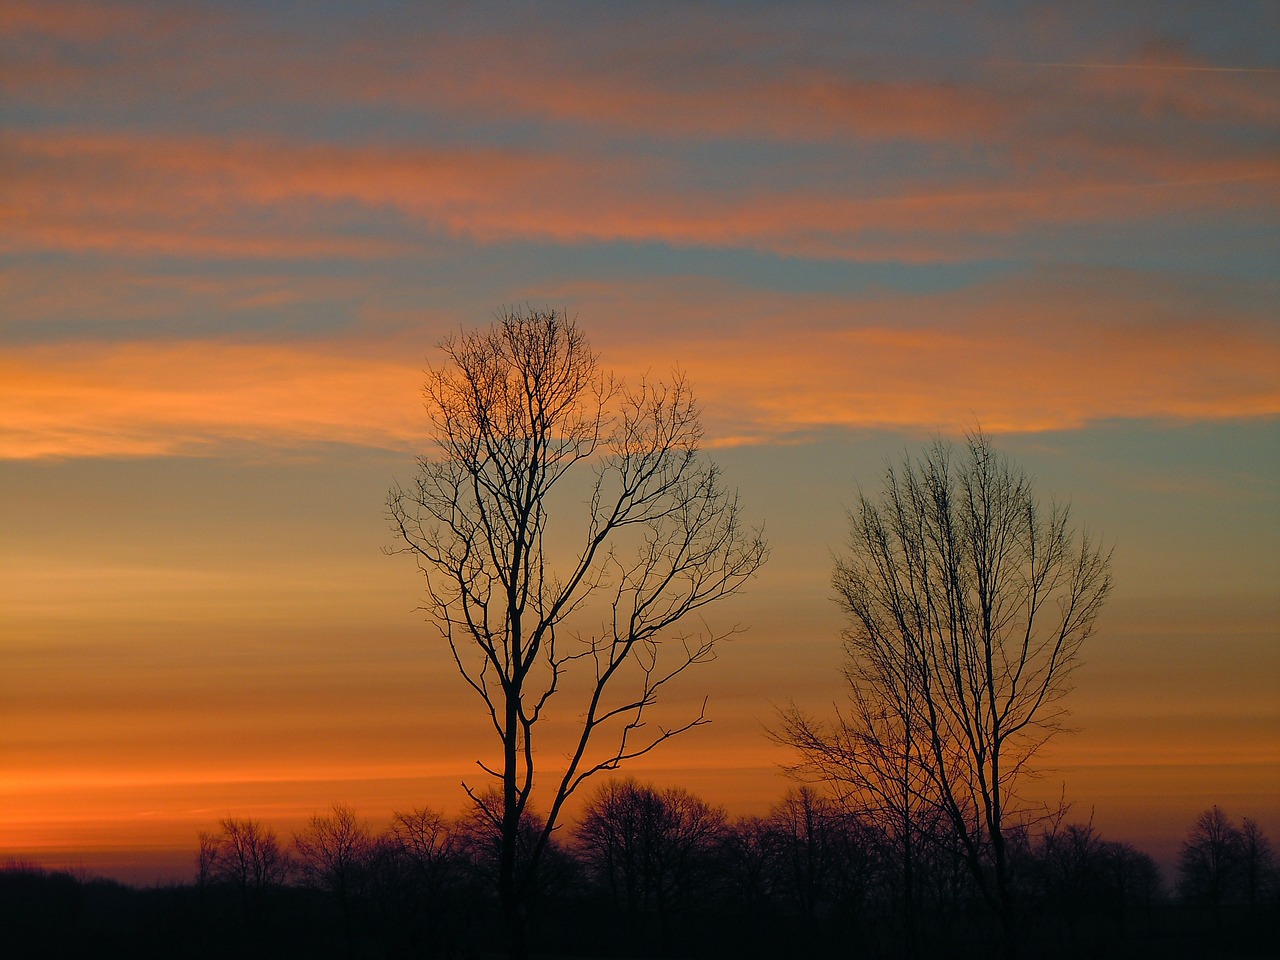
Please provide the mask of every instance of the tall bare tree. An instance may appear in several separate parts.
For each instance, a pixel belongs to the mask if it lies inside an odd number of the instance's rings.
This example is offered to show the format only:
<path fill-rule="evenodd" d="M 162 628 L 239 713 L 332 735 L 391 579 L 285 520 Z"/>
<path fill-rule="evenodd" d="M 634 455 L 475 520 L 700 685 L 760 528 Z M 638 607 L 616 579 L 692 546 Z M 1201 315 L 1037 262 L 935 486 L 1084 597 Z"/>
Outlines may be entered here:
<path fill-rule="evenodd" d="M 921 457 L 888 468 L 879 500 L 861 494 L 853 514 L 847 552 L 837 560 L 832 583 L 849 618 L 845 638 L 852 706 L 831 728 L 793 711 L 784 717 L 782 734 L 820 771 L 843 767 L 842 777 L 903 825 L 902 836 L 909 843 L 918 810 L 935 809 L 959 841 L 976 884 L 1000 917 L 1008 950 L 1012 950 L 1013 893 L 1005 832 L 1017 814 L 1017 787 L 1039 747 L 1062 728 L 1070 676 L 1111 588 L 1110 557 L 1088 534 L 1074 531 L 1067 506 L 1040 503 L 1027 476 L 994 449 L 986 436 L 973 434 L 958 457 L 952 446 L 939 440 Z"/>
<path fill-rule="evenodd" d="M 700 453 L 700 416 L 684 376 L 626 387 L 601 371 L 599 360 L 574 322 L 556 311 L 509 311 L 489 328 L 448 338 L 441 345 L 447 362 L 429 372 L 425 391 L 436 448 L 421 460 L 415 485 L 391 490 L 388 503 L 393 526 L 427 578 L 427 608 L 446 639 L 460 674 L 482 701 L 501 751 L 498 762 L 480 764 L 501 794 L 502 839 L 498 887 L 515 957 L 527 953 L 522 912 L 534 870 L 517 868 L 516 839 L 535 786 L 535 739 L 552 699 L 574 674 L 581 681 L 576 732 L 543 806 L 547 818 L 531 857 L 535 867 L 566 800 L 587 777 L 649 752 L 664 741 L 706 721 L 703 711 L 674 725 L 646 726 L 645 716 L 668 684 L 692 665 L 712 659 L 717 633 L 683 627 L 686 617 L 737 590 L 763 563 L 767 550 L 760 531 L 743 525 L 736 496 L 725 489 L 718 468 Z M 552 510 L 552 492 L 584 472 L 590 477 L 582 513 Z M 557 569 L 553 555 L 566 544 L 574 545 Z"/>

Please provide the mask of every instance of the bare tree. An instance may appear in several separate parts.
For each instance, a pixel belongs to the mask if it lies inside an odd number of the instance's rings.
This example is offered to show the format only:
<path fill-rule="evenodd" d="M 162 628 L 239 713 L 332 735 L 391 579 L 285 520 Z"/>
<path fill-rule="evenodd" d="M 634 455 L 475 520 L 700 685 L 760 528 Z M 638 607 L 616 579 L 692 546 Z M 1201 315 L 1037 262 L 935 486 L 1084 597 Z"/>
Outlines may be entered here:
<path fill-rule="evenodd" d="M 723 872 L 722 882 L 728 895 L 740 914 L 756 925 L 762 925 L 780 886 L 777 866 L 779 845 L 772 826 L 767 819 L 756 816 L 746 816 L 738 819 L 727 825 L 722 837 L 720 858 Z"/>
<path fill-rule="evenodd" d="M 959 458 L 948 443 L 937 442 L 919 459 L 888 467 L 879 501 L 862 494 L 852 515 L 848 551 L 836 561 L 833 583 L 850 622 L 845 632 L 851 704 L 832 729 L 793 712 L 785 716 L 781 737 L 795 744 L 809 763 L 853 786 L 900 826 L 899 835 L 909 844 L 919 806 L 936 808 L 960 843 L 974 881 L 1000 917 L 1007 950 L 1012 951 L 1013 894 L 1005 832 L 1018 814 L 1016 788 L 1037 750 L 1063 726 L 1069 678 L 1111 587 L 1109 556 L 1086 534 L 1076 535 L 1065 506 L 1039 504 L 1029 479 L 994 449 L 985 435 L 970 435 Z"/>
<path fill-rule="evenodd" d="M 805 786 L 788 792 L 780 802 L 772 808 L 768 817 L 776 841 L 787 888 L 791 894 L 802 918 L 811 925 L 817 916 L 821 903 L 831 900 L 842 853 L 839 835 L 844 829 L 843 811 L 837 811 L 831 802 L 810 787 Z"/>
<path fill-rule="evenodd" d="M 1221 809 L 1216 805 L 1198 816 L 1180 850 L 1178 866 L 1178 890 L 1185 899 L 1207 906 L 1212 914 L 1216 928 L 1221 926 L 1221 909 L 1225 902 L 1233 898 L 1239 889 L 1240 880 L 1242 839 L 1240 832 Z"/>
<path fill-rule="evenodd" d="M 678 724 L 646 728 L 646 713 L 669 683 L 691 666 L 712 659 L 716 633 L 680 629 L 688 616 L 737 590 L 763 563 L 767 551 L 760 532 L 743 526 L 736 496 L 724 488 L 718 469 L 701 455 L 699 413 L 683 375 L 667 383 L 642 382 L 630 390 L 606 375 L 575 323 L 556 311 L 506 312 L 488 329 L 448 338 L 441 344 L 447 363 L 429 372 L 425 391 L 436 450 L 420 460 L 417 481 L 410 489 L 393 488 L 388 499 L 393 526 L 427 578 L 427 609 L 445 637 L 461 676 L 481 699 L 500 748 L 500 761 L 480 764 L 501 792 L 501 846 L 498 885 L 514 957 L 527 955 L 522 912 L 534 870 L 566 800 L 586 778 L 636 757 L 705 720 L 704 711 Z M 531 853 L 532 868 L 517 869 L 519 825 L 534 792 L 537 727 L 572 671 L 583 681 L 576 732 L 547 797 L 545 825 Z M 551 508 L 552 492 L 580 466 L 593 476 L 576 533 Z M 562 544 L 579 544 L 556 572 L 553 555 Z M 601 600 L 590 626 L 588 600 Z"/>
<path fill-rule="evenodd" d="M 447 819 L 436 811 L 424 807 L 394 814 L 388 839 L 392 848 L 411 867 L 415 877 L 415 885 L 425 891 L 428 897 L 439 898 L 451 883 L 455 883 L 462 859 L 461 838 Z"/>
<path fill-rule="evenodd" d="M 341 916 L 350 954 L 354 952 L 353 910 L 355 901 L 362 891 L 368 877 L 373 851 L 373 840 L 367 823 L 360 820 L 351 808 L 337 803 L 329 816 L 314 815 L 304 830 L 294 835 L 293 846 L 297 854 L 296 869 L 304 883 L 316 889 L 327 891 L 336 899 Z"/>
<path fill-rule="evenodd" d="M 381 934 L 387 941 L 387 954 L 428 958 L 461 955 L 463 939 L 480 924 L 478 904 L 464 838 L 456 826 L 435 810 L 425 807 L 394 813 L 390 829 L 374 840 L 370 880 L 370 900 Z"/>
<path fill-rule="evenodd" d="M 1159 896 L 1161 887 L 1160 872 L 1153 858 L 1129 844 L 1121 842 L 1106 842 L 1104 846 L 1104 859 L 1106 887 L 1112 903 L 1112 910 L 1117 929 L 1121 936 L 1125 934 L 1130 914 L 1135 907 L 1149 914 L 1152 904 Z"/>
<path fill-rule="evenodd" d="M 674 916 L 700 901 L 712 876 L 718 873 L 716 858 L 725 838 L 727 822 L 724 810 L 710 805 L 682 788 L 659 789 L 630 780 L 609 780 L 598 788 L 587 803 L 575 832 L 576 846 L 592 880 L 609 895 L 629 930 L 628 939 L 637 944 L 656 926 L 659 939 L 667 939 Z"/>
<path fill-rule="evenodd" d="M 905 650 L 877 649 L 875 658 L 860 657 L 852 648 L 844 669 L 850 692 L 846 710 L 837 710 L 835 721 L 821 721 L 792 705 L 781 712 L 781 724 L 773 738 L 796 749 L 802 760 L 790 768 L 793 775 L 829 784 L 845 808 L 868 818 L 880 833 L 893 861 L 896 913 L 905 957 L 917 955 L 918 915 L 921 898 L 922 845 L 935 838 L 939 816 L 926 765 L 925 739 L 910 701 L 913 694 L 913 667 Z"/>
<path fill-rule="evenodd" d="M 198 889 L 203 894 L 216 877 L 217 866 L 222 844 L 221 836 L 204 831 L 200 831 L 198 835 L 197 874 L 196 880 Z"/>
<path fill-rule="evenodd" d="M 1034 843 L 1030 852 L 1030 865 L 1034 889 L 1042 898 L 1042 910 L 1059 916 L 1066 938 L 1074 942 L 1082 918 L 1106 896 L 1107 847 L 1090 822 L 1082 824 L 1064 824 L 1065 808 Z"/>
<path fill-rule="evenodd" d="M 1254 819 L 1245 816 L 1239 829 L 1240 843 L 1240 877 L 1243 894 L 1251 912 L 1255 912 L 1273 894 L 1277 879 L 1277 868 L 1275 856 L 1269 839 Z"/>
<path fill-rule="evenodd" d="M 221 833 L 215 838 L 202 837 L 202 857 L 208 840 L 208 849 L 213 852 L 212 873 L 216 879 L 233 884 L 239 890 L 247 916 L 252 922 L 260 918 L 271 890 L 283 884 L 290 870 L 290 861 L 275 832 L 256 820 L 229 818 L 220 821 Z"/>
<path fill-rule="evenodd" d="M 497 887 L 501 872 L 505 842 L 501 790 L 491 789 L 475 793 L 470 807 L 452 825 L 454 840 L 470 874 L 491 891 Z M 515 870 L 528 880 L 528 895 L 521 907 L 530 912 L 541 898 L 552 897 L 567 885 L 576 865 L 554 835 L 543 840 L 546 821 L 533 806 L 526 806 L 515 839 Z"/>

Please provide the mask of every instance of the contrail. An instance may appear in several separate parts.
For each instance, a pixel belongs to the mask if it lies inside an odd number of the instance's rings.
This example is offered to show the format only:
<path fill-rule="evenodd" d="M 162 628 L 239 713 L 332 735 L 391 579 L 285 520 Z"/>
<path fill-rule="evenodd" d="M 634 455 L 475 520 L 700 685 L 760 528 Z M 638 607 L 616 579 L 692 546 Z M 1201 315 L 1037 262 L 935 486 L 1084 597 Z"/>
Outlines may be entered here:
<path fill-rule="evenodd" d="M 1280 74 L 1280 68 L 1254 67 L 1229 67 L 1165 64 L 1087 63 L 1020 61 L 992 61 L 993 66 L 1023 66 L 1080 69 L 1091 70 L 1131 70 L 1154 71 L 1191 72 L 1252 73 L 1257 74 Z"/>

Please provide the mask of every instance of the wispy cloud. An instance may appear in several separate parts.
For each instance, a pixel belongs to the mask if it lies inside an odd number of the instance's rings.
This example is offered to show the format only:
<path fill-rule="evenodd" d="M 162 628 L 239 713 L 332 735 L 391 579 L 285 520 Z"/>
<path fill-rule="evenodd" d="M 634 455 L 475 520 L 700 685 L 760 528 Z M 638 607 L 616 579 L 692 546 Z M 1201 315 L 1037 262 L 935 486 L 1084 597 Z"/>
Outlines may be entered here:
<path fill-rule="evenodd" d="M 561 243 L 620 241 L 751 249 L 828 258 L 930 260 L 995 255 L 1024 233 L 1046 225 L 1142 221 L 1211 210 L 1249 213 L 1280 204 L 1280 166 L 1259 159 L 1163 160 L 1139 179 L 1043 174 L 1013 184 L 962 176 L 897 185 L 887 193 L 870 195 L 854 184 L 820 190 L 802 183 L 772 189 L 739 185 L 710 190 L 666 178 L 667 165 L 634 158 L 502 148 L 457 149 L 358 147 L 265 140 L 235 141 L 118 135 L 12 134 L 0 139 L 4 157 L 0 202 L 18 229 L 2 238 L 4 251 L 89 250 L 210 257 L 379 257 L 405 255 L 431 231 L 487 243 L 549 240 Z"/>
<path fill-rule="evenodd" d="M 829 427 L 959 428 L 976 421 L 998 431 L 1065 429 L 1111 418 L 1213 419 L 1280 415 L 1280 339 L 1261 311 L 1225 311 L 1159 278 L 1094 274 L 992 284 L 953 293 L 859 298 L 770 294 L 699 282 L 591 285 L 546 292 L 549 299 L 572 306 L 609 364 L 630 377 L 682 367 L 692 376 L 708 414 L 712 443 L 777 441 Z M 229 441 L 291 446 L 327 441 L 413 451 L 425 441 L 419 355 L 429 344 L 312 342 L 261 344 L 221 341 L 33 344 L 0 356 L 0 395 L 9 414 L 0 432 L 0 455 L 12 458 L 210 454 Z M 668 317 L 669 325 L 654 325 L 650 317 Z"/>
<path fill-rule="evenodd" d="M 421 438 L 420 368 L 401 363 L 345 358 L 339 350 L 322 351 L 307 347 L 180 341 L 160 343 L 106 344 L 95 342 L 30 347 L 0 355 L 6 420 L 0 431 L 0 455 L 12 458 L 130 456 L 213 453 L 229 440 L 289 445 L 331 441 L 402 449 Z"/>
<path fill-rule="evenodd" d="M 977 424 L 1005 432 L 1078 428 L 1108 418 L 1210 419 L 1280 415 L 1280 338 L 1267 316 L 1268 284 L 1253 290 L 1253 307 L 1226 307 L 1172 279 L 1098 270 L 994 282 L 943 294 L 872 296 L 864 299 L 737 292 L 700 284 L 674 285 L 658 296 L 638 289 L 586 288 L 577 300 L 586 314 L 612 317 L 616 330 L 644 330 L 644 316 L 697 317 L 666 334 L 624 337 L 614 352 L 632 357 L 640 369 L 664 370 L 674 357 L 693 374 L 722 437 L 775 439 L 829 426 L 957 430 Z M 733 318 L 729 329 L 719 328 L 702 314 Z"/>
<path fill-rule="evenodd" d="M 703 8 L 683 12 L 676 32 L 621 11 L 555 19 L 452 14 L 391 18 L 377 6 L 350 24 L 318 19 L 284 31 L 266 10 L 19 2 L 0 17 L 0 40 L 13 50 L 1 69 L 16 119 L 0 144 L 0 205 L 15 228 L 0 236 L 5 252 L 20 255 L 53 251 L 222 259 L 411 257 L 421 252 L 425 234 L 484 243 L 647 243 L 763 251 L 794 257 L 931 262 L 1018 256 L 1031 236 L 1049 240 L 1062 225 L 1106 233 L 1116 225 L 1212 216 L 1253 223 L 1280 204 L 1280 156 L 1275 152 L 1280 76 L 1271 68 L 1215 63 L 1181 49 L 1150 46 L 1112 63 L 1077 61 L 875 57 L 870 40 L 851 53 L 819 29 L 831 11 L 790 18 L 760 10 L 729 25 Z M 899 29 L 850 12 L 852 36 Z M 235 70 L 227 71 L 226 49 L 236 49 Z"/>

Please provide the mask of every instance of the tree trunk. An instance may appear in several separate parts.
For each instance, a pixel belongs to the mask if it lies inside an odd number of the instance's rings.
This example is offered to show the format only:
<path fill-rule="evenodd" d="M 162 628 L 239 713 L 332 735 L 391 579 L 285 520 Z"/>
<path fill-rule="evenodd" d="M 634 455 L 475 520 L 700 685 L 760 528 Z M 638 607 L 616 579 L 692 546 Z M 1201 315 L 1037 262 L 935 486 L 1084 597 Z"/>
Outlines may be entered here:
<path fill-rule="evenodd" d="M 1002 836 L 996 835 L 1000 838 L 993 843 L 996 894 L 1001 933 L 1003 954 L 1006 960 L 1014 960 L 1018 953 L 1018 929 L 1013 892 L 1010 885 L 1007 850 Z"/>
<path fill-rule="evenodd" d="M 514 692 L 508 692 L 505 707 L 504 763 L 503 804 L 499 858 L 499 898 L 507 935 L 509 960 L 528 960 L 528 948 L 522 885 L 517 877 L 518 861 L 517 857 L 521 820 L 516 787 L 518 745 L 517 741 L 519 698 Z M 514 624 L 512 632 L 516 639 L 512 646 L 518 652 L 518 624 Z"/>
<path fill-rule="evenodd" d="M 902 908 L 904 956 L 910 960 L 914 960 L 917 955 L 917 920 L 915 908 L 915 900 L 914 853 L 909 814 L 905 820 L 903 846 L 903 901 Z"/>
<path fill-rule="evenodd" d="M 520 897 L 512 890 L 502 896 L 502 908 L 508 943 L 508 955 L 511 960 L 529 960 L 529 951 L 524 909 Z"/>

